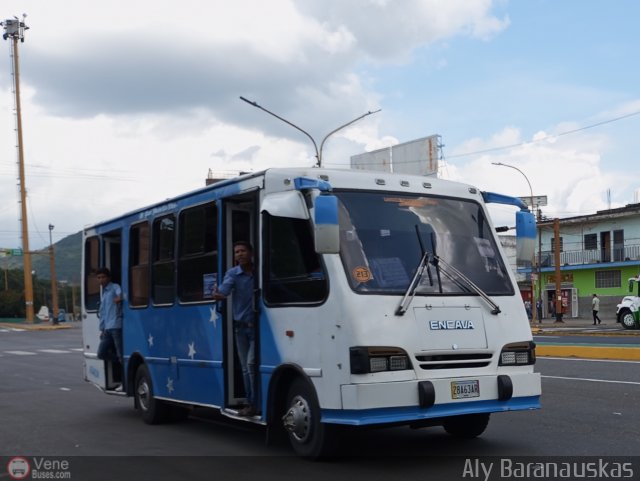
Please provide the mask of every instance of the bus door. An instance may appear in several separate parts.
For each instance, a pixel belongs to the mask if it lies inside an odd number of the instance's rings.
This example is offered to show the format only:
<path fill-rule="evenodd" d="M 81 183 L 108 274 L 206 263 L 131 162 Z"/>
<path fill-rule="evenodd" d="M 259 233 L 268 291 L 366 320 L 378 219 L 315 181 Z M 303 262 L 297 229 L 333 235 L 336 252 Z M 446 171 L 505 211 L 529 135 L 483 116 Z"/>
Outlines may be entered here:
<path fill-rule="evenodd" d="M 122 261 L 121 234 L 120 230 L 115 230 L 99 236 L 89 236 L 85 239 L 83 272 L 84 286 L 83 311 L 83 342 L 85 379 L 106 390 L 114 390 L 122 381 L 122 367 L 119 362 L 104 361 L 97 358 L 97 353 L 100 342 L 100 336 L 98 311 L 101 295 L 101 291 L 96 272 L 101 267 L 106 267 L 110 269 L 112 276 L 112 282 L 122 285 Z"/>
<path fill-rule="evenodd" d="M 258 250 L 256 246 L 256 215 L 257 193 L 251 194 L 225 199 L 224 206 L 224 233 L 221 237 L 225 254 L 220 281 L 224 278 L 224 273 L 235 265 L 234 260 L 233 244 L 238 241 L 249 241 L 254 249 L 255 280 L 257 289 L 257 270 L 258 261 L 256 257 Z M 232 311 L 233 293 L 225 302 L 222 312 L 225 328 L 225 357 L 226 407 L 238 407 L 246 401 L 241 367 L 237 356 L 234 335 Z M 259 343 L 256 336 L 255 353 L 256 359 L 255 366 L 259 366 L 258 355 L 258 347 Z M 256 384 L 258 384 L 256 375 Z"/>

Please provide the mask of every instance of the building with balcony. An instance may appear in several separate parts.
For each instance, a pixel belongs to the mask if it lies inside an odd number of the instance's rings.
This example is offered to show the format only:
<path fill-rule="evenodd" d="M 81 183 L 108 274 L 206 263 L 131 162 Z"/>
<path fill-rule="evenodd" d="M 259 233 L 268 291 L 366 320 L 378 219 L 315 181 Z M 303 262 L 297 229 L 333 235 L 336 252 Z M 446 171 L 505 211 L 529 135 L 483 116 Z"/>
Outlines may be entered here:
<path fill-rule="evenodd" d="M 620 208 L 598 211 L 594 214 L 559 219 L 560 269 L 562 297 L 565 316 L 576 317 L 587 317 L 591 315 L 591 300 L 594 293 L 600 298 L 600 318 L 609 319 L 615 316 L 616 305 L 628 292 L 628 278 L 640 275 L 640 202 Z M 538 222 L 541 249 L 536 253 L 539 265 L 533 272 L 537 274 L 533 276 L 536 288 L 544 301 L 544 316 L 550 318 L 556 285 L 554 222 L 551 220 Z M 531 269 L 521 270 L 531 281 Z"/>

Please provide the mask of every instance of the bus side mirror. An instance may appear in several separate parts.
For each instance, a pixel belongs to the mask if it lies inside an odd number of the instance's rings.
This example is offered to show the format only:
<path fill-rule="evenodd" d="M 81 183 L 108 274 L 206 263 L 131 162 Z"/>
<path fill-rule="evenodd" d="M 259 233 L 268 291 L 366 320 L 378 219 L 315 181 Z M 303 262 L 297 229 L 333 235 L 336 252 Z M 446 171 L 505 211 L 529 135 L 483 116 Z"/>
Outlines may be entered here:
<path fill-rule="evenodd" d="M 314 207 L 314 231 L 315 251 L 319 254 L 334 254 L 339 252 L 339 243 L 338 206 L 337 198 L 332 195 L 320 195 L 315 198 Z"/>
<path fill-rule="evenodd" d="M 631 294 L 633 291 L 634 280 L 633 279 L 629 279 L 628 285 L 628 289 Z"/>
<path fill-rule="evenodd" d="M 516 259 L 517 265 L 532 265 L 532 261 L 535 252 L 536 230 L 536 223 L 534 214 L 528 211 L 518 211 L 516 214 Z"/>

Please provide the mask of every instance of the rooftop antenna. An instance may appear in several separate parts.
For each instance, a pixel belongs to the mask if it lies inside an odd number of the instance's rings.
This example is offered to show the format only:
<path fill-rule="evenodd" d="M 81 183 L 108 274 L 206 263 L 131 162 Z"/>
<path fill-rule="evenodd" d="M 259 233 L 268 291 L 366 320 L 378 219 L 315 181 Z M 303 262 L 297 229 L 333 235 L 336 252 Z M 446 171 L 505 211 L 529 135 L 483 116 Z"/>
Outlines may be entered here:
<path fill-rule="evenodd" d="M 17 17 L 0 22 L 0 26 L 4 28 L 3 40 L 12 40 L 14 85 L 16 116 L 16 125 L 20 189 L 22 242 L 25 300 L 25 307 L 26 321 L 30 323 L 34 322 L 33 287 L 31 259 L 31 254 L 29 246 L 25 178 L 25 173 L 22 126 L 20 95 L 19 70 L 18 41 L 24 42 L 24 32 L 29 28 L 24 21 L 27 15 L 23 14 L 22 21 Z"/>
<path fill-rule="evenodd" d="M 320 168 L 322 160 L 322 150 L 326 140 L 332 135 L 342 129 L 369 115 L 382 111 L 380 109 L 373 111 L 369 111 L 366 113 L 335 129 L 327 134 L 322 141 L 320 145 L 320 149 L 319 150 L 313 137 L 305 131 L 291 122 L 283 118 L 261 106 L 257 102 L 249 100 L 242 96 L 238 97 L 245 102 L 268 113 L 305 134 L 312 142 L 316 153 L 316 158 L 317 160 L 316 167 Z"/>

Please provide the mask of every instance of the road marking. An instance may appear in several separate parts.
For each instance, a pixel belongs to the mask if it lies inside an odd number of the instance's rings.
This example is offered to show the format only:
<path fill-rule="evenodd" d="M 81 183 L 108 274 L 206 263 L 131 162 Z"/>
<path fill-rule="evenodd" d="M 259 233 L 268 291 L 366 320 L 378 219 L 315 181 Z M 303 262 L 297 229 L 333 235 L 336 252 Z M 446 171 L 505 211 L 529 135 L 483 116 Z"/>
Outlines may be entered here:
<path fill-rule="evenodd" d="M 602 379 L 580 378 L 571 377 L 557 376 L 553 376 L 543 375 L 540 377 L 545 378 L 554 379 L 569 380 L 580 381 L 597 382 L 608 383 L 621 384 L 640 385 L 640 382 L 628 381 L 624 381 L 608 380 Z"/>
<path fill-rule="evenodd" d="M 37 352 L 23 351 L 16 350 L 14 351 L 5 351 L 2 353 L 6 354 L 19 355 L 25 356 L 30 355 L 37 355 L 38 353 L 51 354 L 71 354 L 75 350 L 83 350 L 81 349 L 70 349 L 66 350 L 52 349 L 44 349 L 40 350 L 37 350 Z"/>
<path fill-rule="evenodd" d="M 601 359 L 580 358 L 572 357 L 574 358 L 558 357 L 554 357 L 546 356 L 544 357 L 537 357 L 536 359 L 537 361 L 548 360 L 569 361 L 594 362 L 617 363 L 629 363 L 636 364 L 640 362 L 640 361 L 630 360 Z"/>

